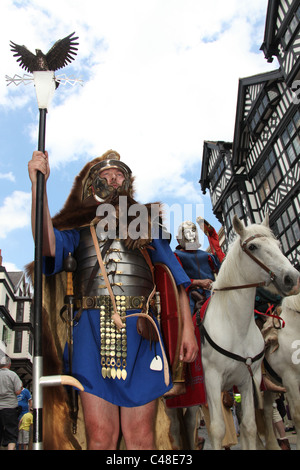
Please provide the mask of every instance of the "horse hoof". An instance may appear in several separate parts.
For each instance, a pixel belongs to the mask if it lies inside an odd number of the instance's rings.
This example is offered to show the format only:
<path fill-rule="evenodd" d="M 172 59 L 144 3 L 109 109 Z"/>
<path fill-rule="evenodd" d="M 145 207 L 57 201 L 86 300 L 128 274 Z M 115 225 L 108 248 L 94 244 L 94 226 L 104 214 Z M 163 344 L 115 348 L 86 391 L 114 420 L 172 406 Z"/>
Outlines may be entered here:
<path fill-rule="evenodd" d="M 199 437 L 197 442 L 195 446 L 195 450 L 202 450 L 204 449 L 205 439 L 201 437 Z"/>
<path fill-rule="evenodd" d="M 279 439 L 277 440 L 279 445 L 282 451 L 283 450 L 291 450 L 289 442 L 290 441 L 286 438 L 287 439 Z"/>

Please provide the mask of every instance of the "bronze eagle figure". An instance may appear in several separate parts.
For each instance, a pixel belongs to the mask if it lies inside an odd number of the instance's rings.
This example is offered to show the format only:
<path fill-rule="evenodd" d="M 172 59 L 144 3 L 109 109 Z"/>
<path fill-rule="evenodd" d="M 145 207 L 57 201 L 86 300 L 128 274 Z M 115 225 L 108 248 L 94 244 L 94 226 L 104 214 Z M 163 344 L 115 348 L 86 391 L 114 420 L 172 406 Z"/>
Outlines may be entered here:
<path fill-rule="evenodd" d="M 31 73 L 38 71 L 55 71 L 66 66 L 74 59 L 77 54 L 77 47 L 79 43 L 75 42 L 79 37 L 73 37 L 75 33 L 74 31 L 73 33 L 64 38 L 57 41 L 45 55 L 40 49 L 36 49 L 36 54 L 34 54 L 24 46 L 18 45 L 10 41 L 11 51 L 15 52 L 14 57 L 18 57 L 17 61 L 22 68 Z"/>

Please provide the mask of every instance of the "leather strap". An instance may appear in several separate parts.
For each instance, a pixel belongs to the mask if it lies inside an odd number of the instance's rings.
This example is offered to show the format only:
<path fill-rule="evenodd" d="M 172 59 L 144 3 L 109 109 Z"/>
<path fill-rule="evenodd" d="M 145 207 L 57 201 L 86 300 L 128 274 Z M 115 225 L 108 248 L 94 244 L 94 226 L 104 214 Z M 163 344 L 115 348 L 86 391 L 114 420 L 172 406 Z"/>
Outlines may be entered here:
<path fill-rule="evenodd" d="M 140 251 L 144 257 L 148 265 L 151 272 L 153 284 L 153 289 L 148 298 L 146 306 L 146 313 L 148 313 L 149 309 L 150 303 L 156 291 L 156 286 L 154 272 L 154 267 L 149 254 L 146 248 L 141 248 Z"/>
<path fill-rule="evenodd" d="M 114 311 L 112 317 L 119 329 L 124 328 L 125 328 L 125 326 L 122 322 L 121 318 L 117 311 L 116 303 L 114 295 L 109 281 L 107 275 L 106 271 L 101 254 L 95 229 L 94 222 L 93 220 L 90 225 L 90 229 L 94 244 L 98 260 L 102 275 L 103 275 L 104 281 L 110 295 Z"/>
<path fill-rule="evenodd" d="M 258 354 L 254 357 L 249 357 L 245 358 L 241 356 L 234 353 L 228 351 L 217 345 L 211 338 L 207 332 L 203 324 L 201 324 L 201 330 L 211 346 L 217 351 L 221 354 L 226 356 L 237 361 L 245 363 L 249 370 L 250 372 L 251 368 L 251 364 L 255 362 L 264 356 L 265 350 L 264 348 L 259 354 Z"/>
<path fill-rule="evenodd" d="M 263 237 L 263 235 L 257 234 L 250 237 L 244 241 L 245 242 L 240 241 L 240 245 L 242 250 L 257 264 L 270 275 L 270 278 L 272 282 L 274 282 L 276 278 L 276 274 L 273 272 L 257 258 L 253 255 L 247 247 L 247 244 L 251 241 L 257 238 L 262 237 Z M 215 288 L 214 291 L 225 291 L 241 289 L 256 287 L 261 287 L 266 286 L 266 282 L 258 282 L 260 283 L 255 283 L 251 284 L 236 286 L 230 286 L 222 288 Z"/>
<path fill-rule="evenodd" d="M 263 235 L 257 234 L 250 237 L 243 242 L 240 242 L 241 247 L 244 252 L 257 264 L 270 275 L 271 281 L 274 281 L 276 278 L 276 274 L 273 272 L 257 258 L 253 255 L 247 247 L 247 243 L 257 238 L 263 237 Z"/>
<path fill-rule="evenodd" d="M 258 282 L 260 283 L 247 284 L 245 285 L 231 286 L 220 288 L 214 288 L 213 291 L 225 291 L 243 289 L 255 287 L 262 287 L 266 285 L 266 283 L 264 282 Z"/>

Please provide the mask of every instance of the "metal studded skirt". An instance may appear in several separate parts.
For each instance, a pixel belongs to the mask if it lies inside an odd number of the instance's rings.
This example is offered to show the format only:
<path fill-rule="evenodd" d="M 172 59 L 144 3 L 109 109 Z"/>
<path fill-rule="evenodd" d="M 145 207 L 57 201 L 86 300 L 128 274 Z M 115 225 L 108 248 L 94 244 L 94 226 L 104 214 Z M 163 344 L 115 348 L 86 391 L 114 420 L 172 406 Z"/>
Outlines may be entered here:
<path fill-rule="evenodd" d="M 100 308 L 100 329 L 101 347 L 100 351 L 101 361 L 101 372 L 103 378 L 121 379 L 125 380 L 127 376 L 126 366 L 127 364 L 127 344 L 126 321 L 125 317 L 126 313 L 126 296 L 117 296 L 115 297 L 117 309 L 122 321 L 125 325 L 126 328 L 118 329 L 111 317 L 114 312 L 112 302 L 109 296 L 102 296 L 103 298 Z"/>

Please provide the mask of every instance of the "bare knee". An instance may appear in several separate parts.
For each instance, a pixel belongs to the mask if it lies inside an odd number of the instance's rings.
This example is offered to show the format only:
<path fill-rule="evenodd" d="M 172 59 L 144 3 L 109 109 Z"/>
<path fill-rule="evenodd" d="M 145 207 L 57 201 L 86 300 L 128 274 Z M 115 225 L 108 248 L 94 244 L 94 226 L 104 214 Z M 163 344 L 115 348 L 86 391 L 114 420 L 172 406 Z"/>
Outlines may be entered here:
<path fill-rule="evenodd" d="M 88 450 L 116 450 L 119 434 L 119 426 L 112 426 L 108 423 L 103 423 L 101 419 L 101 421 L 97 421 L 93 422 L 86 422 L 87 446 Z"/>

